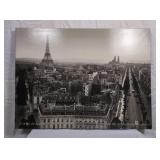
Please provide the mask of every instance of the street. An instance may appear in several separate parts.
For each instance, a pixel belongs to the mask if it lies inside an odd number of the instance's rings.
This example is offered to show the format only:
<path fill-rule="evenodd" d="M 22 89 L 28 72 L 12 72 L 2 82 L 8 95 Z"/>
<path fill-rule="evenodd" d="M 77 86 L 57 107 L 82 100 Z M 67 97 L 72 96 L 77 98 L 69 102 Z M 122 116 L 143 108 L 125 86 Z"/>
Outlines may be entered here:
<path fill-rule="evenodd" d="M 135 97 L 136 93 L 136 92 L 133 87 L 133 83 L 132 78 L 131 70 L 129 67 L 129 80 L 130 86 L 129 93 L 130 95 L 128 97 L 128 113 L 129 121 L 128 119 L 129 126 L 127 127 L 131 128 L 135 128 L 135 125 L 138 125 L 141 121 L 142 123 L 142 116 L 140 104 L 136 103 L 138 102 L 138 98 Z"/>

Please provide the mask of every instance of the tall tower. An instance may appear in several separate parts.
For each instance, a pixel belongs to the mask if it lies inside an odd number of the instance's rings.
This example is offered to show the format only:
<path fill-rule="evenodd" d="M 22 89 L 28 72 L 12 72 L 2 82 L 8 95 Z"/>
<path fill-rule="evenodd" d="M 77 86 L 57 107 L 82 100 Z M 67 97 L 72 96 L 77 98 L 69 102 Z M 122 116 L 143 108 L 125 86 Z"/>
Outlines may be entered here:
<path fill-rule="evenodd" d="M 114 56 L 114 60 L 112 61 L 116 62 L 116 56 Z"/>
<path fill-rule="evenodd" d="M 117 62 L 120 63 L 120 59 L 118 55 L 118 59 Z"/>
<path fill-rule="evenodd" d="M 52 59 L 51 56 L 49 46 L 49 39 L 47 35 L 46 45 L 45 54 L 43 59 L 42 60 L 40 65 L 46 68 L 47 67 L 53 67 L 53 63 L 54 64 Z"/>

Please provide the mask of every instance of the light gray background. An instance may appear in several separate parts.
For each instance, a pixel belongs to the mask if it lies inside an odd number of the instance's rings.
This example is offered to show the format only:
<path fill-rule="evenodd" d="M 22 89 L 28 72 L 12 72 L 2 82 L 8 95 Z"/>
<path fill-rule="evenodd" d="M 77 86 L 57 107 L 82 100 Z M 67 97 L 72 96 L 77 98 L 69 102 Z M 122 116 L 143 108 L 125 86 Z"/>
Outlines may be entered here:
<path fill-rule="evenodd" d="M 133 138 L 148 138 L 146 137 L 152 138 L 156 137 L 156 48 L 156 41 L 155 37 L 156 33 L 156 21 L 127 21 L 111 21 L 113 20 L 105 21 L 87 21 L 71 21 L 73 20 L 65 21 L 22 21 L 24 20 L 16 21 L 18 20 L 10 21 L 8 20 L 4 22 L 4 69 L 5 73 L 4 78 L 5 82 L 4 113 L 4 137 L 30 137 L 28 138 L 36 137 L 48 137 L 59 138 L 63 137 L 63 138 L 67 137 L 72 138 Z M 151 31 L 151 64 L 152 62 L 151 68 L 152 74 L 151 72 L 152 79 L 151 77 L 152 93 L 152 130 L 143 130 L 141 133 L 137 130 L 131 129 L 133 130 L 44 130 L 40 129 L 31 131 L 17 130 L 14 129 L 15 109 L 15 28 L 149 28 Z"/>

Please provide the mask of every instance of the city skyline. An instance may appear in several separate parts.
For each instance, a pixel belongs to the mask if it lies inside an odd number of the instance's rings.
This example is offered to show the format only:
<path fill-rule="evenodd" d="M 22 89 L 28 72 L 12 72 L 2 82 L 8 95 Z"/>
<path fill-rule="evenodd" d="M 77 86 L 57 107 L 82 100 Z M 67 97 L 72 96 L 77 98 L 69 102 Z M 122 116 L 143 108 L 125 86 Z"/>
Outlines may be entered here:
<path fill-rule="evenodd" d="M 49 43 L 51 56 L 55 62 L 58 61 L 68 62 L 101 63 L 106 63 L 112 60 L 114 56 L 119 56 L 121 62 L 140 63 L 150 63 L 150 38 L 149 33 L 150 33 L 148 29 L 33 29 L 19 28 L 16 32 L 16 58 L 31 58 L 42 59 L 45 51 L 46 39 L 48 35 L 49 39 Z"/>
<path fill-rule="evenodd" d="M 16 60 L 16 89 L 15 97 L 16 107 L 15 118 L 16 128 L 27 129 L 31 128 L 50 129 L 113 129 L 138 128 L 140 129 L 145 128 L 149 129 L 152 128 L 151 111 L 151 75 L 150 64 L 143 64 L 150 57 L 149 48 L 149 30 L 139 29 L 121 29 L 117 30 L 113 29 L 68 29 L 61 30 L 59 29 L 54 30 L 40 29 L 17 29 L 17 57 L 21 52 L 21 55 L 33 59 L 28 61 L 33 63 L 26 63 L 25 59 L 20 61 Z M 56 63 L 58 60 L 75 63 L 66 65 L 60 63 Z M 81 61 L 88 64 L 77 64 Z M 42 61 L 37 61 L 32 58 L 37 58 Z M 133 62 L 134 61 L 137 63 L 122 63 L 125 62 Z M 90 64 L 91 62 L 96 64 Z"/>

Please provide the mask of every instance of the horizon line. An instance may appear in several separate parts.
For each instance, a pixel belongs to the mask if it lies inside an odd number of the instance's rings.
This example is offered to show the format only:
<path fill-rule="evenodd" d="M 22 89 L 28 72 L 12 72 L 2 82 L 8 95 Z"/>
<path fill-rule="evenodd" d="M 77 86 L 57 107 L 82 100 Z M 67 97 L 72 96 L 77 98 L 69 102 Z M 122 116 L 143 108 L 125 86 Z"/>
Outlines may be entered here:
<path fill-rule="evenodd" d="M 89 62 L 85 61 L 80 60 L 82 61 L 67 60 L 58 59 L 54 60 L 56 59 L 52 60 L 55 62 L 70 63 L 92 63 L 105 64 L 111 62 L 112 60 L 107 61 L 106 59 L 106 62 L 101 62 L 99 61 L 100 62 L 95 62 L 95 61 L 90 59 L 90 60 L 87 61 Z M 43 59 L 39 58 L 28 58 L 16 57 L 16 60 L 20 59 L 19 60 L 25 59 L 28 60 L 35 60 L 40 61 Z M 141 61 L 137 62 L 133 61 L 131 62 L 127 61 L 129 62 L 119 62 L 122 63 L 138 63 L 147 64 L 151 64 L 151 62 L 149 61 L 144 62 L 143 60 L 143 62 Z"/>

